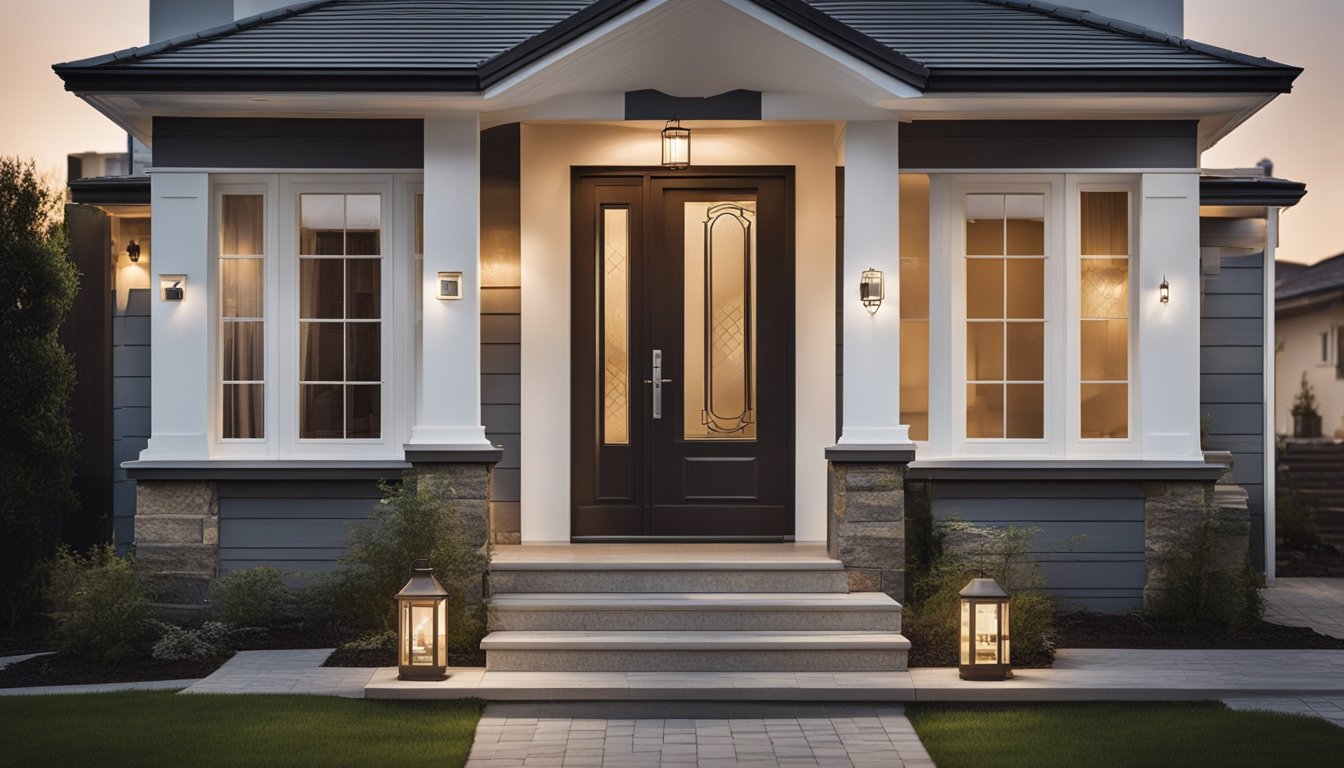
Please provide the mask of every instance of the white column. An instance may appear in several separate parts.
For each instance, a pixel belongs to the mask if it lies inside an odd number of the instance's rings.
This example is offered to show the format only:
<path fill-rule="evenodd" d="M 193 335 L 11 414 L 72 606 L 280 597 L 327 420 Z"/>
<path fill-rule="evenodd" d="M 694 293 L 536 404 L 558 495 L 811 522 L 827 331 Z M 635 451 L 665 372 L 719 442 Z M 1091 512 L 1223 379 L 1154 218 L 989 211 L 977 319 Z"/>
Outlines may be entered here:
<path fill-rule="evenodd" d="M 1200 286 L 1198 173 L 1192 171 L 1179 173 L 1149 173 L 1142 176 L 1138 273 L 1132 288 L 1138 292 L 1137 378 L 1143 459 L 1198 460 L 1202 458 L 1200 446 Z M 1170 287 L 1170 303 L 1160 303 L 1159 287 L 1165 278 Z"/>
<path fill-rule="evenodd" d="M 158 172 L 151 175 L 152 230 L 151 297 L 151 436 L 140 460 L 200 460 L 209 458 L 208 434 L 214 398 L 211 378 L 214 367 L 209 356 L 212 297 L 209 282 L 209 178 L 207 173 Z M 162 301 L 160 287 L 160 275 L 184 275 L 183 301 Z"/>
<path fill-rule="evenodd" d="M 843 424 L 839 444 L 872 445 L 910 445 L 908 426 L 900 424 L 899 385 L 899 195 L 898 122 L 849 122 L 845 132 L 844 261 L 841 286 L 843 327 Z M 870 268 L 884 272 L 885 300 L 876 314 L 870 314 L 859 300 L 861 273 Z"/>
<path fill-rule="evenodd" d="M 420 376 L 417 386 L 416 416 L 409 443 L 410 447 L 489 448 L 481 422 L 480 405 L 479 134 L 479 116 L 474 114 L 428 117 L 424 125 L 424 274 L 422 284 L 423 319 Z M 438 300 L 437 272 L 460 272 L 462 276 L 462 300 Z"/>

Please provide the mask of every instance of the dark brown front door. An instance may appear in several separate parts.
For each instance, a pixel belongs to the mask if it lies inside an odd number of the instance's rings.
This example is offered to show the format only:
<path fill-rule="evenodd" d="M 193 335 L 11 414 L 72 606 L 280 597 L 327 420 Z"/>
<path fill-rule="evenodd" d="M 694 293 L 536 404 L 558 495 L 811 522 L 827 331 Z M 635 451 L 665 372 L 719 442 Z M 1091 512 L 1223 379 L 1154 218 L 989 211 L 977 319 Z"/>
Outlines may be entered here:
<path fill-rule="evenodd" d="M 736 169 L 731 172 L 681 172 L 577 171 L 573 205 L 573 424 L 572 529 L 574 538 L 655 538 L 784 539 L 793 536 L 793 318 L 792 173 L 787 169 Z"/>

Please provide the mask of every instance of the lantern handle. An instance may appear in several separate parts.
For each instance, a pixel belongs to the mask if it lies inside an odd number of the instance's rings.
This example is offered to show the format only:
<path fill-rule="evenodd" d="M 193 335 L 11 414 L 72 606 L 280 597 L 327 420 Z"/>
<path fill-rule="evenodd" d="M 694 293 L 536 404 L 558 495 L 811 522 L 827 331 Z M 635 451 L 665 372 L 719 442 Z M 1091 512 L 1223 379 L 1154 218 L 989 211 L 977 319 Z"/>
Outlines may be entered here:
<path fill-rule="evenodd" d="M 433 570 L 427 558 L 420 558 L 413 561 L 410 566 L 409 571 L 411 575 L 427 573 L 432 574 Z"/>

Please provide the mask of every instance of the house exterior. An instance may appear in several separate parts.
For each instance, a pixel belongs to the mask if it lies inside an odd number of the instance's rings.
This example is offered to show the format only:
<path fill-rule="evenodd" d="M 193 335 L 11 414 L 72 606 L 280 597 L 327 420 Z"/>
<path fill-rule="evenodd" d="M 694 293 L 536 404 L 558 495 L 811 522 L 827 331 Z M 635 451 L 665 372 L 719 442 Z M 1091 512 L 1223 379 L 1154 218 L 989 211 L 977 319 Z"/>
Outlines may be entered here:
<path fill-rule="evenodd" d="M 824 542 L 854 591 L 903 595 L 905 505 L 926 502 L 936 516 L 1042 528 L 1035 547 L 1051 589 L 1067 603 L 1107 611 L 1134 610 L 1161 588 L 1164 558 L 1225 466 L 1206 463 L 1201 448 L 1202 377 L 1201 153 L 1282 92 L 1301 70 L 1180 38 L 1180 3 L 1089 2 L 1089 12 L 1015 0 L 597 0 L 316 0 L 213 25 L 204 31 L 54 68 L 69 88 L 154 150 L 148 191 L 154 256 L 138 267 L 148 312 L 149 421 L 146 447 L 119 464 L 137 493 L 133 543 L 169 602 L 197 603 L 217 573 L 261 563 L 317 571 L 334 561 L 347 524 L 364 518 L 379 481 L 411 472 L 451 481 L 475 538 L 500 545 L 566 542 Z M 663 132 L 673 121 L 690 130 L 689 163 L 662 164 Z M 1283 202 L 1260 204 L 1266 222 Z"/>
<path fill-rule="evenodd" d="M 1344 323 L 1344 253 L 1306 266 L 1279 261 L 1280 277 L 1276 286 L 1275 310 L 1277 327 L 1276 344 L 1277 377 L 1275 409 L 1276 433 L 1289 437 L 1344 439 L 1344 359 L 1340 328 Z M 1314 392 L 1321 421 L 1320 430 L 1305 435 L 1296 430 L 1292 410 L 1304 376 Z"/>

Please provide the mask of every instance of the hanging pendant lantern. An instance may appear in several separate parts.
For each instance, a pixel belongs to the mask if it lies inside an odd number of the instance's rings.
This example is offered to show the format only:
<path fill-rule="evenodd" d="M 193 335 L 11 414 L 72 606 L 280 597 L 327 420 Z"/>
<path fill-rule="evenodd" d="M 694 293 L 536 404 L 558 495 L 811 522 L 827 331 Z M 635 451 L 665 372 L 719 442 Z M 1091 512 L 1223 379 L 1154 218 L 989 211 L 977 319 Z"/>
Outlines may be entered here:
<path fill-rule="evenodd" d="M 682 127 L 678 118 L 667 121 L 661 133 L 662 147 L 662 165 L 666 168 L 675 170 L 687 168 L 690 164 L 690 152 L 691 130 Z"/>

